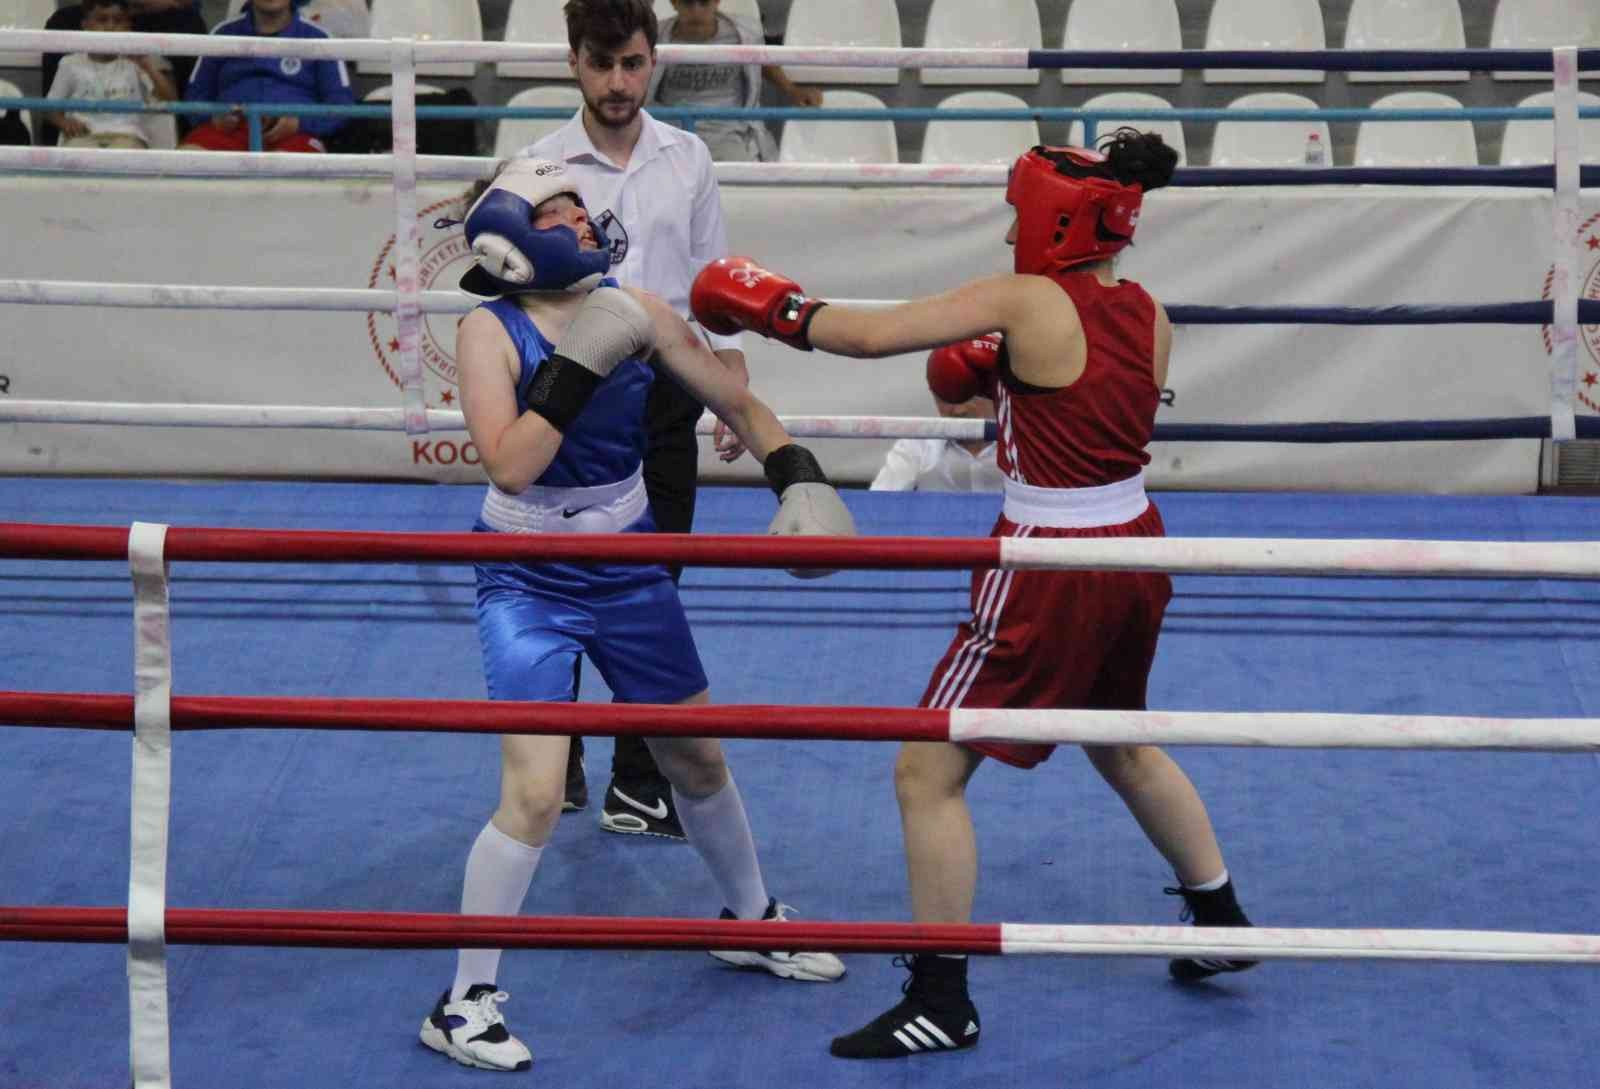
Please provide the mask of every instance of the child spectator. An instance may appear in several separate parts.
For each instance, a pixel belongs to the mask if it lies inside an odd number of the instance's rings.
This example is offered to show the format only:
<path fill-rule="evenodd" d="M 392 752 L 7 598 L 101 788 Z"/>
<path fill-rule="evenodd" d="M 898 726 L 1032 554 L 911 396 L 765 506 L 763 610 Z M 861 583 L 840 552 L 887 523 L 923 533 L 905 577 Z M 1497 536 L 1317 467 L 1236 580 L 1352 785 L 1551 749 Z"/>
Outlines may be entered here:
<path fill-rule="evenodd" d="M 48 97 L 54 99 L 130 102 L 142 105 L 151 100 L 172 101 L 177 97 L 174 83 L 164 68 L 150 58 L 76 52 L 63 57 L 49 88 Z M 149 146 L 139 113 L 69 112 L 49 112 L 45 119 L 61 131 L 62 146 L 142 149 Z M 127 33 L 133 28 L 129 0 L 86 0 L 82 5 L 82 30 L 100 33 Z"/>
<path fill-rule="evenodd" d="M 284 104 L 353 104 L 354 98 L 345 62 L 295 57 L 205 57 L 196 66 L 184 94 L 188 101 Z M 249 0 L 238 17 L 217 25 L 213 34 L 312 39 L 327 39 L 330 34 L 299 17 L 295 10 L 302 0 Z M 289 113 L 263 118 L 263 142 L 267 151 L 324 152 L 323 139 L 338 130 L 348 119 L 329 116 L 299 116 Z M 191 149 L 243 151 L 249 147 L 248 126 L 241 110 L 216 115 L 190 132 L 181 146 Z"/>
<path fill-rule="evenodd" d="M 677 107 L 756 107 L 759 103 L 762 76 L 773 83 L 792 106 L 819 107 L 823 100 L 820 91 L 795 85 L 779 66 L 722 64 L 658 66 L 646 97 L 647 104 Z M 676 14 L 660 22 L 658 44 L 765 45 L 759 29 L 719 11 L 719 0 L 672 0 Z M 696 122 L 692 130 L 706 142 L 715 161 L 775 161 L 777 148 L 768 127 L 757 121 L 708 120 Z"/>

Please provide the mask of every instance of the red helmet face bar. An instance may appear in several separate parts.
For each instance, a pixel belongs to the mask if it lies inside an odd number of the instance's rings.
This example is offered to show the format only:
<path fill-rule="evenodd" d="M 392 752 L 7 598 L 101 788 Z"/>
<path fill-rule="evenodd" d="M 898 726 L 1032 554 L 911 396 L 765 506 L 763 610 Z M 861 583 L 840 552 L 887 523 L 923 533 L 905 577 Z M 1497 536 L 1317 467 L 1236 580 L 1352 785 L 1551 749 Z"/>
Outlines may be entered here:
<path fill-rule="evenodd" d="M 1138 184 L 1124 185 L 1108 176 L 1105 156 L 1090 148 L 1036 146 L 1016 160 L 1009 177 L 1006 198 L 1018 215 L 1013 268 L 1018 274 L 1044 274 L 1107 257 L 1123 249 L 1131 241 L 1139 218 L 1143 190 Z"/>

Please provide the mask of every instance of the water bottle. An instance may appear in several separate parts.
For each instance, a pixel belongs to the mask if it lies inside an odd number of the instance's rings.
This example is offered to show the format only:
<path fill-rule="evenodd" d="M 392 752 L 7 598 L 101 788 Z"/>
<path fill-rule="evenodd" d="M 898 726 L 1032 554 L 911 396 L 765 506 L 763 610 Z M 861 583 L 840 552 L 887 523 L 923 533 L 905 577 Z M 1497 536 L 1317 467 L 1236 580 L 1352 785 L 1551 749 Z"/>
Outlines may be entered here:
<path fill-rule="evenodd" d="M 1313 168 L 1324 168 L 1328 166 L 1328 160 L 1327 149 L 1322 140 L 1319 132 L 1313 131 L 1308 134 L 1305 147 L 1304 160 L 1305 166 Z"/>

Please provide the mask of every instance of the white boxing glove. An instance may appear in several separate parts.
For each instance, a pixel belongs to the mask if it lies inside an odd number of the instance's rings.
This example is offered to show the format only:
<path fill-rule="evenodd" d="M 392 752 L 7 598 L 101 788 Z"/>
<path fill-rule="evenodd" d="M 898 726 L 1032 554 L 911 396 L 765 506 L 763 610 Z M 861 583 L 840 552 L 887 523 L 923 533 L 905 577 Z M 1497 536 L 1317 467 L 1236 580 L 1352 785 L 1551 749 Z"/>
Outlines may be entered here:
<path fill-rule="evenodd" d="M 647 359 L 655 348 L 656 325 L 645 307 L 625 290 L 607 286 L 590 291 L 560 340 L 553 355 L 531 371 L 516 390 L 520 407 L 543 416 L 557 431 L 566 432 L 604 379 L 626 358 Z"/>
<path fill-rule="evenodd" d="M 835 489 L 831 486 L 811 452 L 798 444 L 790 443 L 770 453 L 764 463 L 765 473 L 780 501 L 779 509 L 769 525 L 767 533 L 776 535 L 856 536 L 856 531 L 852 516 Z M 788 569 L 791 575 L 798 578 L 816 578 L 834 574 L 831 569 Z"/>

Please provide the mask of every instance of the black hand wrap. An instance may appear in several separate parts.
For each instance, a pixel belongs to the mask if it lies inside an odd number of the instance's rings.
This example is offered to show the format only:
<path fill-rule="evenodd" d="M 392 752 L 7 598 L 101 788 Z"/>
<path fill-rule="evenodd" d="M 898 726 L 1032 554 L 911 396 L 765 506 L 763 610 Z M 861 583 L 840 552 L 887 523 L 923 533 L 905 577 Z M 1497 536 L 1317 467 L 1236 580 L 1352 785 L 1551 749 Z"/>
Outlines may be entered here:
<path fill-rule="evenodd" d="M 589 369 L 559 354 L 553 354 L 537 367 L 517 389 L 518 402 L 527 410 L 541 415 L 558 431 L 565 433 L 604 379 Z"/>
<path fill-rule="evenodd" d="M 792 442 L 769 453 L 763 465 L 765 476 L 776 494 L 781 498 L 785 490 L 793 484 L 804 483 L 830 483 L 810 449 Z"/>

